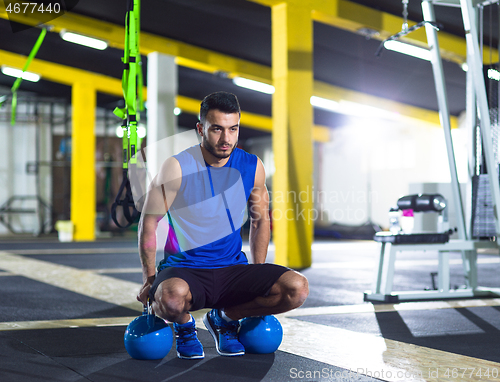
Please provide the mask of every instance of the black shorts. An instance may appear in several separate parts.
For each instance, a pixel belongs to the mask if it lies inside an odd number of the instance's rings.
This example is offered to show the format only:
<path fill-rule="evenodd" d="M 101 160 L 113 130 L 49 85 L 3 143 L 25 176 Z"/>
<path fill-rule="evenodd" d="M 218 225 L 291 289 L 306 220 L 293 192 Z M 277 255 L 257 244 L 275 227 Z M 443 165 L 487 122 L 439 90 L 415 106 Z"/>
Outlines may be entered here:
<path fill-rule="evenodd" d="M 160 283 L 170 278 L 176 277 L 184 280 L 189 286 L 192 296 L 192 311 L 204 308 L 219 308 L 228 307 L 251 301 L 260 296 L 267 296 L 271 288 L 283 273 L 291 269 L 275 264 L 264 263 L 266 264 L 243 264 L 222 268 L 204 269 L 177 267 L 167 267 L 159 272 L 149 293 L 150 299 L 154 301 L 154 295 Z"/>

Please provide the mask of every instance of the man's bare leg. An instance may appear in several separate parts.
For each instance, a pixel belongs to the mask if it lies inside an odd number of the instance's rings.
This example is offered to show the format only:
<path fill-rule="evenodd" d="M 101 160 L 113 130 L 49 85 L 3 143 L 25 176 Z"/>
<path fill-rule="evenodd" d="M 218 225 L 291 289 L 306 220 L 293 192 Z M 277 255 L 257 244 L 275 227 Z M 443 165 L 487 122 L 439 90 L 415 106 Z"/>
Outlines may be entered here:
<path fill-rule="evenodd" d="M 190 316 L 189 311 L 191 307 L 192 295 L 189 286 L 186 281 L 179 278 L 170 278 L 160 283 L 155 293 L 155 300 L 153 303 L 152 308 L 156 315 L 168 321 L 183 324 L 189 321 L 191 316 Z"/>
<path fill-rule="evenodd" d="M 153 309 L 156 315 L 173 323 L 174 328 L 176 335 L 176 344 L 177 356 L 182 359 L 200 359 L 204 358 L 204 354 L 203 347 L 196 334 L 196 328 L 194 320 L 189 312 L 192 306 L 192 296 L 189 286 L 186 281 L 179 278 L 170 278 L 160 283 L 155 293 L 155 300 L 153 303 Z"/>
<path fill-rule="evenodd" d="M 299 273 L 291 270 L 281 275 L 281 276 L 273 286 L 270 291 L 269 295 L 265 297 L 258 297 L 252 301 L 231 307 L 224 308 L 224 312 L 229 319 L 236 320 L 251 316 L 260 316 L 277 314 L 286 312 L 299 307 L 303 304 L 307 297 L 309 292 L 307 279 Z"/>

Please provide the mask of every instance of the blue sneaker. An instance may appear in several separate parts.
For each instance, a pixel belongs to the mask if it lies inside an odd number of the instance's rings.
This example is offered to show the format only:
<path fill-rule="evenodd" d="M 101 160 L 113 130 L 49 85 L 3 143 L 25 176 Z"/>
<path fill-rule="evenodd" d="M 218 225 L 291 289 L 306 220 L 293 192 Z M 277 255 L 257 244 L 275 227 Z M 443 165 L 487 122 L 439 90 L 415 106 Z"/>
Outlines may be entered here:
<path fill-rule="evenodd" d="M 184 324 L 179 324 L 175 323 L 173 324 L 176 335 L 176 346 L 177 354 L 178 358 L 185 359 L 204 359 L 204 354 L 203 347 L 201 343 L 197 337 L 197 332 L 194 320 L 191 315 L 191 320 Z"/>
<path fill-rule="evenodd" d="M 238 340 L 239 321 L 232 321 L 228 322 L 222 319 L 217 309 L 212 309 L 210 312 L 206 313 L 203 319 L 204 324 L 215 340 L 217 353 L 223 356 L 237 356 L 246 354 L 244 347 Z"/>

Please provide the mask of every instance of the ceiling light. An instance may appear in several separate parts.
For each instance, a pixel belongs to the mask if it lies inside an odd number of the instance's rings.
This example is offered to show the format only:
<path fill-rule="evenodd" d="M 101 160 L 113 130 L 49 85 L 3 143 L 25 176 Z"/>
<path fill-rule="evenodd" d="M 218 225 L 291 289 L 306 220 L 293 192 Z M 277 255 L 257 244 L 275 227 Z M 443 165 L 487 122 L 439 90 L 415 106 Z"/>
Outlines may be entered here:
<path fill-rule="evenodd" d="M 326 110 L 336 112 L 340 111 L 339 110 L 339 103 L 335 101 L 315 96 L 310 97 L 310 102 L 312 106 Z"/>
<path fill-rule="evenodd" d="M 146 127 L 144 124 L 140 124 L 138 125 L 137 126 L 137 134 L 138 138 L 142 138 L 146 137 L 147 132 Z"/>
<path fill-rule="evenodd" d="M 63 30 L 60 33 L 61 38 L 66 41 L 71 42 L 89 47 L 100 50 L 103 50 L 107 48 L 107 42 L 105 41 L 86 36 Z"/>
<path fill-rule="evenodd" d="M 260 82 L 248 79 L 241 77 L 236 77 L 232 80 L 235 85 L 252 90 L 257 91 L 268 94 L 273 94 L 275 90 L 274 86 Z"/>
<path fill-rule="evenodd" d="M 424 48 L 394 40 L 389 40 L 384 43 L 384 47 L 389 50 L 395 51 L 401 53 L 429 61 L 431 60 L 431 55 L 429 50 Z"/>
<path fill-rule="evenodd" d="M 493 80 L 500 81 L 500 72 L 497 70 L 489 68 L 487 72 L 488 78 Z"/>
<path fill-rule="evenodd" d="M 147 134 L 147 130 L 145 125 L 141 123 L 142 124 L 138 124 L 136 130 L 138 139 L 139 138 L 145 138 Z M 119 138 L 123 138 L 125 130 L 122 125 L 120 125 L 116 127 L 115 131 L 115 135 Z"/>
<path fill-rule="evenodd" d="M 124 134 L 124 130 L 122 126 L 120 125 L 116 127 L 115 133 L 118 138 L 123 138 Z"/>
<path fill-rule="evenodd" d="M 381 119 L 396 120 L 401 116 L 397 113 L 384 109 L 373 106 L 362 104 L 356 102 L 341 100 L 340 103 L 340 112 L 344 114 L 351 115 L 359 117 L 376 118 Z"/>
<path fill-rule="evenodd" d="M 25 80 L 33 82 L 37 82 L 41 79 L 40 75 L 34 73 L 28 72 L 23 72 L 22 70 L 6 66 L 1 66 L 1 70 L 4 75 L 12 76 L 17 78 L 22 77 L 23 80 Z"/>
<path fill-rule="evenodd" d="M 359 117 L 363 117 L 384 119 L 397 120 L 400 116 L 398 113 L 372 106 L 344 100 L 340 100 L 339 102 L 315 96 L 312 96 L 310 100 L 311 105 L 318 108 L 337 113 L 347 115 Z"/>

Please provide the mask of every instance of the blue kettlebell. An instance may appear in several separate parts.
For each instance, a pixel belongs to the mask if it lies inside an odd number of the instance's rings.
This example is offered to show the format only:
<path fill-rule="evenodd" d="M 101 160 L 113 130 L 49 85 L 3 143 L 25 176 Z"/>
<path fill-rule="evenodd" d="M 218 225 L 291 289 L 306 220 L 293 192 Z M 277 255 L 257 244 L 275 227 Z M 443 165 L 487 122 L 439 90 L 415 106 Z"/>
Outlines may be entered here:
<path fill-rule="evenodd" d="M 164 358 L 170 351 L 173 341 L 173 336 L 172 329 L 165 321 L 151 313 L 149 307 L 144 311 L 143 315 L 136 318 L 128 325 L 124 335 L 124 341 L 125 347 L 129 355 L 133 358 L 141 360 L 154 360 Z"/>
<path fill-rule="evenodd" d="M 241 322 L 239 333 L 239 342 L 244 346 L 247 353 L 262 354 L 266 354 L 273 353 L 277 350 L 281 343 L 283 338 L 283 332 L 281 324 L 276 317 L 269 315 L 270 316 L 252 317 L 244 318 Z"/>

